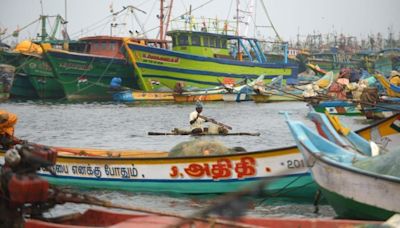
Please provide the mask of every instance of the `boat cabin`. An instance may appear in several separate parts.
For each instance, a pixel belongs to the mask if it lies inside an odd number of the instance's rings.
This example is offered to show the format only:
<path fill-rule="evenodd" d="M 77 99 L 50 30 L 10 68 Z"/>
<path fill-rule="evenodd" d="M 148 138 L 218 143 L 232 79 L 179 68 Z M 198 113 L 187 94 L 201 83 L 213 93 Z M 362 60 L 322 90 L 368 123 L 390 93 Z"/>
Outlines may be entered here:
<path fill-rule="evenodd" d="M 166 48 L 168 41 L 164 40 L 149 39 L 129 38 L 109 36 L 95 36 L 91 37 L 85 37 L 80 39 L 78 43 L 71 44 L 69 50 L 72 51 L 95 55 L 111 57 L 116 58 L 121 58 L 121 59 L 125 58 L 124 51 L 124 39 L 128 39 L 128 41 L 154 47 Z"/>
<path fill-rule="evenodd" d="M 266 63 L 266 58 L 257 40 L 255 39 L 223 34 L 212 33 L 199 31 L 175 30 L 167 32 L 167 35 L 172 36 L 172 49 L 176 51 L 204 57 L 217 58 L 230 59 L 243 61 L 244 60 L 252 61 L 262 63 Z"/>

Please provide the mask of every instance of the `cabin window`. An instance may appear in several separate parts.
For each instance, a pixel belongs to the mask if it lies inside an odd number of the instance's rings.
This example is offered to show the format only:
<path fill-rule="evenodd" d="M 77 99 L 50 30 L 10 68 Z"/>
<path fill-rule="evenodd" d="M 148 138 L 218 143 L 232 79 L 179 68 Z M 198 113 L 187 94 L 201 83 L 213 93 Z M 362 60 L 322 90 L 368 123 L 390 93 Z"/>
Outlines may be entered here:
<path fill-rule="evenodd" d="M 115 51 L 117 50 L 117 43 L 115 42 L 111 42 L 110 45 L 110 50 Z"/>
<path fill-rule="evenodd" d="M 101 44 L 101 48 L 102 50 L 106 50 L 107 48 L 107 43 L 103 42 Z"/>
<path fill-rule="evenodd" d="M 227 49 L 227 40 L 225 39 L 221 39 L 221 48 L 226 49 Z"/>
<path fill-rule="evenodd" d="M 221 40 L 218 38 L 216 38 L 216 47 L 219 48 L 221 47 L 220 42 Z"/>
<path fill-rule="evenodd" d="M 178 45 L 177 42 L 177 37 L 176 36 L 172 36 L 172 40 L 173 46 L 177 46 Z"/>
<path fill-rule="evenodd" d="M 192 45 L 195 46 L 201 46 L 200 40 L 200 36 L 196 35 L 193 35 L 191 38 Z"/>
<path fill-rule="evenodd" d="M 210 45 L 208 46 L 212 47 L 215 47 L 216 38 L 212 37 L 210 37 L 209 42 L 210 40 Z"/>
<path fill-rule="evenodd" d="M 179 45 L 182 46 L 187 46 L 189 44 L 188 40 L 188 36 L 186 35 L 180 35 L 179 38 Z"/>
<path fill-rule="evenodd" d="M 203 46 L 205 47 L 209 47 L 209 37 L 203 37 Z"/>

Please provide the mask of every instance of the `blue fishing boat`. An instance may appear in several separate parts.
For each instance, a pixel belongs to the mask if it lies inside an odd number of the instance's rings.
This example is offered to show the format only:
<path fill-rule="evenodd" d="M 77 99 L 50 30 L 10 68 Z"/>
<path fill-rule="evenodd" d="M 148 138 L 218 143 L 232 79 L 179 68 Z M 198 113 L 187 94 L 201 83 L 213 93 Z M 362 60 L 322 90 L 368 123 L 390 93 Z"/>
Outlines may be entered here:
<path fill-rule="evenodd" d="M 287 123 L 295 140 L 297 145 L 303 156 L 307 165 L 311 171 L 313 178 L 321 190 L 324 196 L 335 210 L 339 217 L 344 218 L 362 219 L 373 220 L 386 220 L 395 214 L 400 212 L 400 194 L 400 178 L 397 176 L 387 175 L 359 168 L 353 164 L 359 161 L 364 161 L 370 157 L 359 153 L 355 153 L 353 150 L 331 141 L 323 137 L 300 122 L 291 120 L 287 116 Z"/>

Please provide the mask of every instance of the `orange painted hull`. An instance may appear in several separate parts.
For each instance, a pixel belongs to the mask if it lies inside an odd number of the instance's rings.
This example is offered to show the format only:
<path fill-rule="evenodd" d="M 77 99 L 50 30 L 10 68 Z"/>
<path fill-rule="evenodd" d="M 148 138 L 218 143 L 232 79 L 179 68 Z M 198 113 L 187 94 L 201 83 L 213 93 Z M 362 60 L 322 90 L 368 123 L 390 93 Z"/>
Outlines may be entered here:
<path fill-rule="evenodd" d="M 175 102 L 188 102 L 205 101 L 223 101 L 223 94 L 208 94 L 196 95 L 174 94 L 174 98 Z"/>

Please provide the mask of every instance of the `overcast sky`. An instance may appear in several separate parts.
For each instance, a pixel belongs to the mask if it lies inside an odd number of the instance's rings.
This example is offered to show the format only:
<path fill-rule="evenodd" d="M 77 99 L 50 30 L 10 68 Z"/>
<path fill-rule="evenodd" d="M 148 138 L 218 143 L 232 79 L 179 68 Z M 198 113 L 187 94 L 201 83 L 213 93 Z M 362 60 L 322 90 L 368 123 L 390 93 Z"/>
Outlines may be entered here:
<path fill-rule="evenodd" d="M 315 32 L 325 34 L 335 32 L 364 38 L 371 34 L 381 33 L 386 37 L 390 29 L 394 32 L 395 38 L 399 38 L 400 26 L 400 0 L 264 0 L 272 22 L 281 37 L 285 40 L 295 40 L 298 33 L 304 36 Z M 156 16 L 159 12 L 159 0 L 67 0 L 67 9 L 68 31 L 72 39 L 90 35 L 109 35 L 111 19 L 110 14 L 110 4 L 115 12 L 121 10 L 123 6 L 132 5 L 146 12 L 134 11 L 140 22 L 140 26 L 132 13 L 125 13 L 120 15 L 115 22 L 121 25 L 112 31 L 114 35 L 127 35 L 127 31 L 141 31 L 141 25 L 148 33 L 148 37 L 155 37 L 155 30 L 150 30 L 158 26 L 158 20 Z M 38 18 L 42 10 L 42 4 L 44 15 L 51 15 L 59 14 L 65 17 L 65 0 L 0 0 L 0 28 L 7 28 L 7 35 L 18 27 L 21 28 Z M 236 0 L 175 0 L 171 18 L 174 18 L 188 11 L 191 4 L 193 10 L 192 15 L 199 17 L 206 17 L 232 20 L 235 15 Z M 260 26 L 269 24 L 265 13 L 259 0 L 255 0 L 256 24 Z M 39 31 L 40 25 L 36 23 L 20 33 L 19 40 L 34 37 Z M 269 37 L 274 33 L 271 29 L 260 29 L 257 36 Z M 251 25 L 248 36 L 254 36 L 254 19 L 248 19 Z M 241 9 L 245 10 L 249 0 L 241 1 Z M 8 43 L 12 42 L 15 38 L 3 40 Z M 202 4 L 206 5 L 197 9 Z"/>

